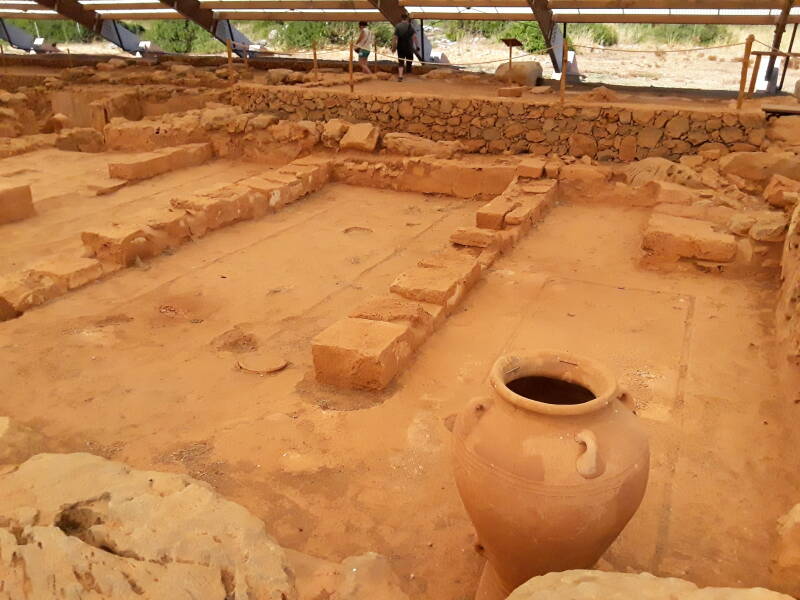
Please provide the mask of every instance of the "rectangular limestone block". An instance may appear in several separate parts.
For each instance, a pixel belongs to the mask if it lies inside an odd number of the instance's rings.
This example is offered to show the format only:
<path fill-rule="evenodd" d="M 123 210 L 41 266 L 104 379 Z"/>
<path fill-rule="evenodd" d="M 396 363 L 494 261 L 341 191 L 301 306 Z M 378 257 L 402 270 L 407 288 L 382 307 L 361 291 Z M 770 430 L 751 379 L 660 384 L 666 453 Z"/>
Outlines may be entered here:
<path fill-rule="evenodd" d="M 440 262 L 436 259 L 432 262 L 421 261 L 418 265 L 400 274 L 390 286 L 390 291 L 411 300 L 426 302 L 443 306 L 449 309 L 457 305 L 480 276 L 480 266 L 477 260 L 473 258 L 470 262 Z"/>
<path fill-rule="evenodd" d="M 294 161 L 277 170 L 279 173 L 288 174 L 294 176 L 302 181 L 305 194 L 311 193 L 320 189 L 330 180 L 331 169 L 330 165 L 322 164 L 305 164 Z"/>
<path fill-rule="evenodd" d="M 199 165 L 211 159 L 213 155 L 212 145 L 208 143 L 197 143 L 161 149 L 114 162 L 108 164 L 108 171 L 111 178 L 121 179 L 131 181 L 147 179 L 170 171 Z"/>
<path fill-rule="evenodd" d="M 442 311 L 441 306 L 409 300 L 400 296 L 392 294 L 373 296 L 362 303 L 347 316 L 356 318 L 389 322 L 404 324 L 408 326 L 414 348 L 421 345 L 437 326 L 437 321 Z"/>
<path fill-rule="evenodd" d="M 4 187 L 0 187 L 0 224 L 9 223 L 26 219 L 36 214 L 33 204 L 31 190 L 29 185 L 21 185 L 23 186 Z"/>
<path fill-rule="evenodd" d="M 260 176 L 265 180 L 281 184 L 281 192 L 275 199 L 274 205 L 270 199 L 270 206 L 276 210 L 294 202 L 301 198 L 308 191 L 304 188 L 302 180 L 293 174 L 277 172 L 269 172 Z"/>
<path fill-rule="evenodd" d="M 509 87 L 502 87 L 498 89 L 498 97 L 521 97 L 523 93 L 527 88 L 520 86 L 511 86 Z"/>
<path fill-rule="evenodd" d="M 153 177 L 168 172 L 171 168 L 170 157 L 160 152 L 150 152 L 127 159 L 109 163 L 108 168 L 109 177 L 129 181 L 141 180 Z"/>
<path fill-rule="evenodd" d="M 355 389 L 380 390 L 386 387 L 398 372 L 406 363 L 412 351 L 412 343 L 408 325 L 403 323 L 357 318 L 345 318 L 338 321 L 316 336 L 312 341 L 312 354 L 316 377 L 318 381 L 344 388 Z"/>
<path fill-rule="evenodd" d="M 425 268 L 448 269 L 457 274 L 464 284 L 466 289 L 469 289 L 479 280 L 481 271 L 477 256 L 451 248 L 425 256 L 418 261 L 418 266 Z"/>
<path fill-rule="evenodd" d="M 517 167 L 517 176 L 535 179 L 541 178 L 544 172 L 545 163 L 545 159 L 541 157 L 529 157 L 521 160 Z"/>
<path fill-rule="evenodd" d="M 737 247 L 735 236 L 716 231 L 713 224 L 709 222 L 658 213 L 653 213 L 644 232 L 642 248 L 649 250 L 662 257 L 676 260 L 681 257 L 724 262 L 733 261 L 736 255 Z"/>
<path fill-rule="evenodd" d="M 534 209 L 530 202 L 517 207 L 505 215 L 504 222 L 509 225 L 519 225 L 525 223 L 533 223 L 533 215 Z"/>
<path fill-rule="evenodd" d="M 487 248 L 492 246 L 497 243 L 496 235 L 496 231 L 474 227 L 463 227 L 457 229 L 450 237 L 450 241 L 455 244 L 463 246 L 469 246 L 481 248 Z"/>
<path fill-rule="evenodd" d="M 476 223 L 477 227 L 487 229 L 499 230 L 503 229 L 505 216 L 521 204 L 519 200 L 505 195 L 500 195 L 484 205 L 476 212 Z"/>
<path fill-rule="evenodd" d="M 323 179 L 323 185 L 328 182 L 329 182 L 332 177 L 335 162 L 333 158 L 322 156 L 309 155 L 309 156 L 304 157 L 293 160 L 289 165 L 310 166 L 317 168 L 319 170 L 319 174 Z"/>
<path fill-rule="evenodd" d="M 33 279 L 42 280 L 49 277 L 54 281 L 59 281 L 68 290 L 74 290 L 99 279 L 105 274 L 102 264 L 96 260 L 82 257 L 56 256 L 49 260 L 40 262 L 29 269 L 25 276 L 29 280 Z"/>

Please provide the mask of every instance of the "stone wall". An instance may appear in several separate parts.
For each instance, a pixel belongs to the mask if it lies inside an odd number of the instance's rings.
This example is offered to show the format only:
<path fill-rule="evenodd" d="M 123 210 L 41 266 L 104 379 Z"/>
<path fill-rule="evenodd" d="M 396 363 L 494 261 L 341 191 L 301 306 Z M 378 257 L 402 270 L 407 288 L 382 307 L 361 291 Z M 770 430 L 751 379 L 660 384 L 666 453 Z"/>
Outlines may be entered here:
<path fill-rule="evenodd" d="M 498 153 L 502 152 L 545 154 L 552 152 L 610 160 L 630 161 L 655 155 L 673 159 L 707 149 L 722 148 L 735 151 L 759 150 L 765 139 L 766 123 L 762 112 L 722 112 L 718 110 L 687 110 L 659 108 L 633 104 L 583 103 L 579 105 L 560 106 L 551 94 L 540 99 L 452 99 L 433 96 L 374 95 L 314 89 L 295 89 L 249 83 L 236 84 L 232 92 L 232 102 L 247 111 L 274 113 L 283 117 L 316 121 L 340 118 L 351 121 L 368 121 L 377 123 L 383 131 L 412 133 L 434 140 L 461 140 L 469 152 Z"/>
<path fill-rule="evenodd" d="M 781 274 L 782 283 L 779 295 L 776 313 L 776 331 L 780 351 L 790 369 L 789 376 L 790 380 L 800 381 L 800 203 L 794 207 L 784 244 Z M 800 400 L 800 395 L 795 399 Z"/>

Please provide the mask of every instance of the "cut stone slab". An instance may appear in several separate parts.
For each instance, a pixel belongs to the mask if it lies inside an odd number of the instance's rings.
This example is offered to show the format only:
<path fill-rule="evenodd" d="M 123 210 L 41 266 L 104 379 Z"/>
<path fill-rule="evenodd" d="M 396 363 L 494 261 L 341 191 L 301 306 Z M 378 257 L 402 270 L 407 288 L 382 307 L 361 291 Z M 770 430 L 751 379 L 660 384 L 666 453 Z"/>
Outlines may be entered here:
<path fill-rule="evenodd" d="M 374 151 L 378 142 L 379 132 L 378 127 L 369 123 L 359 123 L 350 126 L 347 131 L 341 139 L 339 146 L 341 150 L 356 150 L 370 152 Z"/>
<path fill-rule="evenodd" d="M 109 163 L 108 168 L 110 177 L 129 181 L 147 179 L 174 170 L 202 164 L 213 157 L 213 149 L 211 143 L 197 143 L 159 150 L 118 162 Z"/>
<path fill-rule="evenodd" d="M 653 251 L 658 256 L 676 260 L 681 257 L 723 262 L 728 262 L 734 260 L 737 250 L 736 238 L 731 234 L 716 232 L 713 223 L 658 213 L 653 213 L 647 225 L 643 240 L 643 248 Z"/>
<path fill-rule="evenodd" d="M 476 227 L 463 227 L 457 229 L 450 237 L 450 241 L 454 244 L 465 246 L 469 246 L 481 248 L 487 248 L 497 244 L 497 240 L 495 231 Z"/>
<path fill-rule="evenodd" d="M 26 219 L 36 214 L 33 204 L 31 190 L 29 185 L 20 185 L 22 186 L 4 187 L 0 188 L 0 224 L 10 223 Z"/>
<path fill-rule="evenodd" d="M 538 157 L 529 157 L 521 160 L 517 167 L 517 176 L 537 179 L 541 178 L 544 172 L 545 163 L 545 159 Z"/>
<path fill-rule="evenodd" d="M 510 212 L 522 204 L 519 199 L 504 195 L 500 195 L 491 201 L 482 206 L 476 213 L 476 224 L 479 228 L 499 230 L 503 229 L 505 216 Z"/>
<path fill-rule="evenodd" d="M 49 260 L 40 262 L 27 271 L 27 277 L 35 279 L 48 278 L 61 282 L 67 290 L 73 290 L 99 279 L 105 274 L 102 264 L 96 260 L 82 257 L 56 256 Z"/>
<path fill-rule="evenodd" d="M 446 263 L 437 261 L 428 263 L 421 261 L 417 266 L 402 273 L 397 277 L 390 287 L 390 291 L 411 300 L 431 303 L 450 308 L 459 303 L 468 289 L 472 286 L 479 276 L 480 272 L 480 266 L 475 258 L 470 261 L 458 263 L 454 262 Z"/>
<path fill-rule="evenodd" d="M 405 324 L 409 327 L 414 346 L 419 346 L 433 331 L 439 324 L 444 313 L 441 306 L 433 304 L 412 301 L 394 294 L 389 294 L 381 296 L 375 296 L 368 299 L 350 313 L 348 317 Z"/>
<path fill-rule="evenodd" d="M 412 351 L 412 342 L 408 325 L 399 323 L 357 318 L 346 318 L 338 321 L 316 336 L 312 342 L 312 353 L 317 381 L 340 387 L 352 389 L 381 390 L 386 387 L 406 362 Z"/>
<path fill-rule="evenodd" d="M 415 135 L 407 133 L 386 133 L 382 139 L 383 145 L 387 151 L 404 156 L 434 156 L 444 158 L 449 158 L 461 150 L 461 146 L 459 142 L 449 141 L 435 141 Z"/>
<path fill-rule="evenodd" d="M 498 97 L 521 97 L 524 92 L 528 89 L 527 87 L 517 86 L 513 86 L 509 87 L 502 87 L 498 89 Z"/>
<path fill-rule="evenodd" d="M 648 573 L 620 573 L 586 570 L 572 570 L 563 572 L 556 572 L 532 578 L 512 592 L 507 600 L 697 600 L 790 600 L 790 596 L 760 588 L 698 588 L 694 583 L 676 578 L 660 578 Z"/>

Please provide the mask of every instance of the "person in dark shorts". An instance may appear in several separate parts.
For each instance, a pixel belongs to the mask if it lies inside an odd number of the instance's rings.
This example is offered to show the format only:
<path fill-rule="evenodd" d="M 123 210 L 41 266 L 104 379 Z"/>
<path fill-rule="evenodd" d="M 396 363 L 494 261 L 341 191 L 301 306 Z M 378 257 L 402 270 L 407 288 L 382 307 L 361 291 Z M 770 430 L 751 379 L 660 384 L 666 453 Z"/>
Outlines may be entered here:
<path fill-rule="evenodd" d="M 403 82 L 404 73 L 411 73 L 414 52 L 418 47 L 417 37 L 412 25 L 408 14 L 404 12 L 400 23 L 395 26 L 393 41 L 393 45 L 396 49 L 398 57 L 398 80 Z"/>
<path fill-rule="evenodd" d="M 358 23 L 360 28 L 359 35 L 354 45 L 358 55 L 358 61 L 364 73 L 371 74 L 367 61 L 370 53 L 370 50 L 373 46 L 375 38 L 373 33 L 369 28 L 367 22 L 363 21 Z"/>

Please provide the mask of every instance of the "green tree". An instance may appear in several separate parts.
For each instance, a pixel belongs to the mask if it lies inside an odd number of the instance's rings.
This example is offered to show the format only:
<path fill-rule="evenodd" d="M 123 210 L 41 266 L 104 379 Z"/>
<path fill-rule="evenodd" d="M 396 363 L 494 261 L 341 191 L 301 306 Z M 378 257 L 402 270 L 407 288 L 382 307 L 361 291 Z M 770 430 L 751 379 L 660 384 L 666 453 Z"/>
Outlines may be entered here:
<path fill-rule="evenodd" d="M 208 32 L 191 21 L 181 19 L 179 20 L 159 20 L 153 26 L 149 28 L 146 34 L 149 39 L 168 52 L 186 53 L 191 52 L 214 52 L 220 50 L 219 42 Z"/>

